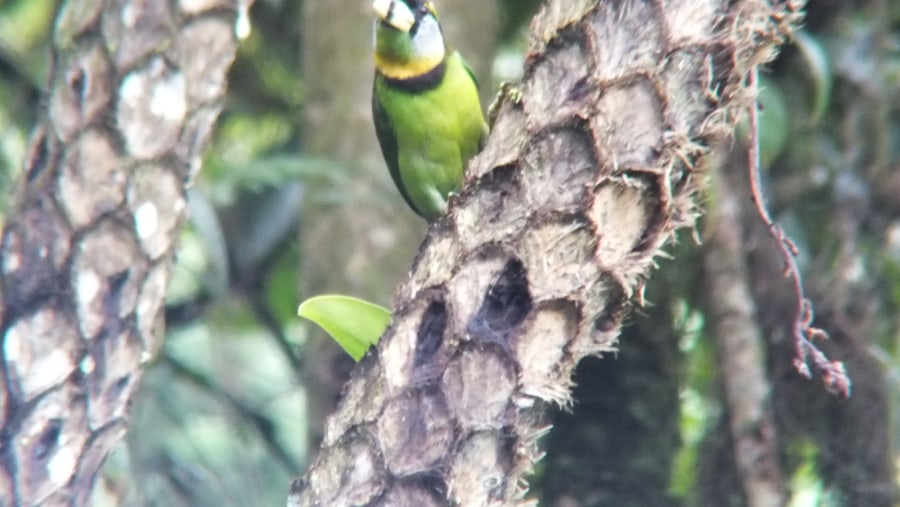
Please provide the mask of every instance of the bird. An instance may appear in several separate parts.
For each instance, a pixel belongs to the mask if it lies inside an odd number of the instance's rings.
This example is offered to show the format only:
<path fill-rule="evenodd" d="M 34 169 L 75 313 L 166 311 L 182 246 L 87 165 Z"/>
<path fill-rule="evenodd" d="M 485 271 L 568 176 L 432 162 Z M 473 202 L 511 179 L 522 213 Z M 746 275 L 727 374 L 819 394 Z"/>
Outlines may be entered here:
<path fill-rule="evenodd" d="M 374 62 L 375 72 L 372 97 L 372 109 L 376 135 L 391 176 L 401 195 L 414 212 L 432 223 L 445 213 L 450 195 L 458 192 L 463 182 L 465 165 L 480 149 L 489 131 L 483 115 L 476 78 L 458 51 L 450 49 L 446 44 L 433 2 L 424 0 L 374 0 L 373 6 L 376 16 L 374 31 Z"/>

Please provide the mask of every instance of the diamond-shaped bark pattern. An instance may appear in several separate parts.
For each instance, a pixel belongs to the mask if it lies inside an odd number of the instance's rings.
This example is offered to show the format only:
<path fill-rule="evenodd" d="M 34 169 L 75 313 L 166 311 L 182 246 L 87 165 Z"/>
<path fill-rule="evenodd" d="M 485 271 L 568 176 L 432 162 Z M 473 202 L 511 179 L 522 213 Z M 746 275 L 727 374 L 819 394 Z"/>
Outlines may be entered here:
<path fill-rule="evenodd" d="M 593 78 L 606 82 L 629 79 L 639 75 L 652 73 L 659 64 L 662 51 L 666 48 L 667 42 L 653 2 L 647 1 L 620 0 L 609 2 L 602 2 L 585 25 L 592 48 L 593 62 Z"/>
<path fill-rule="evenodd" d="M 134 227 L 143 250 L 153 259 L 157 259 L 170 250 L 176 237 L 176 230 L 179 218 L 186 207 L 186 200 L 183 196 L 182 182 L 175 172 L 157 164 L 148 164 L 137 168 L 133 173 L 127 195 L 128 204 L 134 219 Z M 167 212 L 167 208 L 176 212 Z"/>
<path fill-rule="evenodd" d="M 8 376 L 11 383 L 7 388 L 24 402 L 30 401 L 39 395 L 64 382 L 75 369 L 83 352 L 83 345 L 80 340 L 76 323 L 67 315 L 45 308 L 9 324 L 3 337 L 4 354 L 8 367 Z"/>
<path fill-rule="evenodd" d="M 69 141 L 87 125 L 98 118 L 108 105 L 112 95 L 110 75 L 111 69 L 100 45 L 94 45 L 69 55 L 55 70 L 56 75 L 51 89 L 50 104 L 50 114 L 57 119 L 53 124 L 60 139 L 65 142 Z"/>
<path fill-rule="evenodd" d="M 502 431 L 479 431 L 462 440 L 452 464 L 449 473 L 451 488 L 449 495 L 452 500 L 460 505 L 490 505 L 503 499 L 506 491 L 509 467 L 512 462 L 510 454 L 512 448 L 510 439 L 504 438 Z"/>
<path fill-rule="evenodd" d="M 351 428 L 374 422 L 378 417 L 391 389 L 386 384 L 386 369 L 379 368 L 371 356 L 367 356 L 353 371 L 353 381 L 348 384 L 348 388 L 343 394 L 343 399 L 348 401 L 338 407 L 339 416 L 329 418 L 326 422 L 324 444 L 328 446 L 337 445 L 340 438 L 344 437 Z"/>
<path fill-rule="evenodd" d="M 62 5 L 54 29 L 54 42 L 56 47 L 64 49 L 69 47 L 74 42 L 75 38 L 83 34 L 93 25 L 104 10 L 104 0 L 82 0 L 66 2 Z"/>
<path fill-rule="evenodd" d="M 467 181 L 480 178 L 488 172 L 498 168 L 512 166 L 517 163 L 527 142 L 527 134 L 525 130 L 524 114 L 521 108 L 505 100 L 499 107 L 497 119 L 492 128 L 492 134 L 488 139 L 484 148 L 470 163 L 467 169 L 466 176 Z"/>
<path fill-rule="evenodd" d="M 461 252 L 461 246 L 449 233 L 447 229 L 434 228 L 421 246 L 413 263 L 413 268 L 408 279 L 398 288 L 395 299 L 403 301 L 414 301 L 419 293 L 423 290 L 436 285 L 449 277 L 452 269 L 458 262 L 458 257 Z"/>
<path fill-rule="evenodd" d="M 445 459 L 453 442 L 454 427 L 446 400 L 442 392 L 433 385 L 422 388 L 415 388 L 394 397 L 387 402 L 383 412 L 377 423 L 377 434 L 387 468 L 395 476 L 405 476 L 429 471 L 438 463 Z M 407 449 L 417 449 L 413 454 Z"/>
<path fill-rule="evenodd" d="M 384 336 L 385 344 L 380 358 L 384 369 L 387 389 L 391 392 L 402 390 L 404 386 L 421 384 L 432 381 L 440 376 L 448 360 L 447 350 L 453 348 L 446 341 L 448 337 L 446 331 L 447 307 L 439 293 L 426 294 L 419 296 L 413 305 L 399 314 L 407 317 L 395 319 L 396 325 Z"/>
<path fill-rule="evenodd" d="M 522 92 L 524 96 L 523 107 L 527 115 L 526 124 L 530 130 L 534 131 L 547 126 L 559 124 L 585 113 L 585 106 L 591 98 L 589 95 L 597 91 L 589 79 L 589 67 L 583 64 L 588 58 L 582 45 L 569 43 L 560 48 L 551 45 L 541 65 L 534 66 L 531 75 L 527 76 L 523 84 Z"/>
<path fill-rule="evenodd" d="M 536 442 L 545 430 L 540 419 L 545 402 L 568 403 L 574 367 L 583 356 L 612 351 L 631 299 L 641 302 L 642 286 L 662 248 L 678 228 L 694 224 L 697 213 L 694 192 L 702 180 L 698 167 L 710 139 L 732 130 L 736 111 L 749 103 L 741 72 L 757 57 L 782 42 L 796 16 L 791 11 L 773 11 L 769 3 L 752 1 L 547 0 L 534 23 L 521 92 L 503 94 L 485 149 L 469 163 L 465 188 L 451 202 L 448 216 L 432 226 L 408 279 L 395 294 L 395 319 L 376 351 L 369 354 L 349 385 L 346 398 L 329 422 L 323 455 L 304 481 L 295 483 L 289 506 L 349 505 L 362 500 L 370 505 L 524 505 L 523 477 L 539 454 Z M 349 437 L 371 470 L 350 475 L 354 459 L 341 466 L 334 457 Z"/>
<path fill-rule="evenodd" d="M 39 400 L 29 412 L 21 427 L 27 429 L 14 442 L 13 454 L 17 467 L 17 489 L 20 495 L 34 500 L 33 505 L 39 504 L 55 491 L 69 482 L 75 473 L 78 465 L 78 458 L 82 452 L 89 434 L 85 417 L 84 396 L 69 384 L 48 394 Z M 68 410 L 62 415 L 59 411 L 62 406 Z"/>
<path fill-rule="evenodd" d="M 489 249 L 474 255 L 451 277 L 448 283 L 448 299 L 451 310 L 451 321 L 461 323 L 464 329 L 472 319 L 483 300 L 470 297 L 472 291 L 490 285 L 501 273 L 506 263 L 506 254 L 501 250 Z M 468 339 L 464 334 L 460 339 Z"/>
<path fill-rule="evenodd" d="M 588 212 L 592 222 L 597 228 L 598 240 L 596 255 L 597 262 L 606 270 L 614 270 L 620 263 L 627 262 L 643 237 L 652 214 L 655 210 L 656 203 L 647 199 L 644 194 L 646 190 L 645 185 L 639 181 L 627 182 L 609 181 L 597 186 L 591 206 Z M 618 224 L 625 224 L 629 227 L 613 227 Z"/>
<path fill-rule="evenodd" d="M 170 9 L 170 2 L 142 2 L 130 0 L 113 0 L 105 7 L 102 22 L 102 32 L 117 69 L 128 69 L 156 51 L 166 43 L 174 34 L 177 27 Z"/>
<path fill-rule="evenodd" d="M 540 301 L 565 297 L 573 291 L 579 291 L 596 282 L 599 275 L 599 269 L 592 261 L 592 253 L 597 240 L 589 226 L 584 222 L 569 216 L 564 216 L 559 220 L 538 225 L 524 232 L 518 245 L 524 256 L 523 262 L 528 275 L 529 287 L 534 297 Z"/>
<path fill-rule="evenodd" d="M 187 112 L 186 81 L 182 71 L 171 66 L 164 58 L 156 56 L 142 67 L 126 75 L 121 84 L 116 116 L 118 129 L 122 134 L 127 150 L 138 159 L 152 159 L 160 157 L 173 149 L 180 132 Z"/>
<path fill-rule="evenodd" d="M 59 211 L 51 195 L 46 193 L 30 196 L 24 209 L 13 219 L 8 219 L 3 230 L 2 257 L 3 288 L 7 312 L 16 311 L 24 311 L 60 293 L 65 279 L 64 265 L 72 248 L 70 241 L 72 233 Z"/>
<path fill-rule="evenodd" d="M 0 357 L 6 373 L 0 381 L 0 430 L 9 449 L 0 459 L 0 497 L 19 505 L 86 505 L 97 470 L 111 447 L 124 434 L 129 400 L 140 379 L 141 367 L 160 346 L 163 301 L 179 227 L 185 216 L 184 186 L 188 176 L 199 168 L 199 157 L 218 112 L 235 46 L 234 22 L 239 0 L 178 2 L 134 0 L 71 0 L 63 3 L 54 30 L 54 64 L 48 89 L 47 110 L 32 135 L 25 162 L 21 195 L 8 215 L 0 244 Z"/>
<path fill-rule="evenodd" d="M 509 237 L 524 226 L 526 216 L 523 208 L 522 189 L 516 173 L 516 167 L 505 166 L 493 170 L 480 179 L 479 192 L 460 202 L 454 215 L 457 237 L 461 240 L 464 251 L 469 251 L 492 240 Z"/>
<path fill-rule="evenodd" d="M 442 388 L 446 393 L 454 417 L 463 430 L 499 429 L 511 422 L 511 401 L 516 385 L 516 374 L 513 364 L 502 349 L 495 347 L 475 347 L 466 349 L 446 368 L 442 381 Z M 484 390 L 486 381 L 490 383 L 492 389 Z"/>
<path fill-rule="evenodd" d="M 569 378 L 563 375 L 569 337 L 578 334 L 581 321 L 581 312 L 575 303 L 567 300 L 556 300 L 542 305 L 532 313 L 521 336 L 516 343 L 516 356 L 522 371 L 519 381 L 523 395 L 562 402 L 568 398 Z"/>
<path fill-rule="evenodd" d="M 323 451 L 318 460 L 322 465 L 319 470 L 313 471 L 308 479 L 320 489 L 322 505 L 364 505 L 382 493 L 387 481 L 385 467 L 380 454 L 376 450 L 377 443 L 369 432 L 370 428 L 356 428 L 343 435 L 336 445 Z"/>
<path fill-rule="evenodd" d="M 536 211 L 540 213 L 559 212 L 575 212 L 581 208 L 590 186 L 597 177 L 597 167 L 589 138 L 585 137 L 582 131 L 574 128 L 568 128 L 557 130 L 548 130 L 547 135 L 534 141 L 524 156 L 522 173 L 528 201 L 534 205 Z"/>
<path fill-rule="evenodd" d="M 98 219 L 102 215 L 113 211 L 124 202 L 127 173 L 122 162 L 119 158 L 111 136 L 101 131 L 92 129 L 83 133 L 79 138 L 70 144 L 63 157 L 61 174 L 58 180 L 61 204 L 74 228 L 81 228 Z"/>
<path fill-rule="evenodd" d="M 614 173 L 624 170 L 645 167 L 653 161 L 662 148 L 663 113 L 659 98 L 648 80 L 640 78 L 629 83 L 610 87 L 597 102 L 597 114 L 592 118 L 591 126 L 600 157 L 607 165 L 607 171 Z"/>
<path fill-rule="evenodd" d="M 177 38 L 168 53 L 169 58 L 176 63 L 183 73 L 187 88 L 187 99 L 193 103 L 206 103 L 215 100 L 223 95 L 226 87 L 226 73 L 234 58 L 236 43 L 233 34 L 233 28 L 214 18 L 201 18 L 190 23 L 180 30 Z M 197 51 L 198 48 L 209 48 L 204 51 Z"/>

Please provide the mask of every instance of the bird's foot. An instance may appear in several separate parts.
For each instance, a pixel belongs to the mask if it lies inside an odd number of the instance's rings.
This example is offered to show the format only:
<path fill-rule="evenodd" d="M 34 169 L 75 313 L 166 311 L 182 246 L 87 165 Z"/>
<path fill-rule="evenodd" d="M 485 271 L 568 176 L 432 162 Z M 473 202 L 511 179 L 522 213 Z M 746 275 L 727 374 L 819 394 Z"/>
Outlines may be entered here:
<path fill-rule="evenodd" d="M 521 89 L 515 83 L 507 82 L 501 83 L 499 93 L 488 109 L 488 121 L 490 128 L 492 128 L 504 102 L 508 101 L 515 105 L 521 104 L 523 94 Z"/>

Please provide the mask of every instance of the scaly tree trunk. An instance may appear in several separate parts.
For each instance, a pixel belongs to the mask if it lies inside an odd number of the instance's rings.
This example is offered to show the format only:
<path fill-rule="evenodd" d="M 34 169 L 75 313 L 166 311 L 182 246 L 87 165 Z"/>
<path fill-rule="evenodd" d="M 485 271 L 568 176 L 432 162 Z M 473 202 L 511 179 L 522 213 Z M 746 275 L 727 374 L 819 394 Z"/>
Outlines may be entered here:
<path fill-rule="evenodd" d="M 161 345 L 162 308 L 176 240 L 185 215 L 184 187 L 200 167 L 199 157 L 218 114 L 236 44 L 236 9 L 247 9 L 251 0 L 216 0 L 188 2 L 71 1 L 64 3 L 54 30 L 54 57 L 46 108 L 32 136 L 19 196 L 6 224 L 0 248 L 0 310 L 3 346 L 0 350 L 0 429 L 2 450 L 0 472 L 0 498 L 18 505 L 84 505 L 97 470 L 110 448 L 125 432 L 129 400 L 140 380 L 143 366 Z"/>
<path fill-rule="evenodd" d="M 524 477 L 540 454 L 536 442 L 543 433 L 546 403 L 568 403 L 574 367 L 582 357 L 613 350 L 629 302 L 641 299 L 643 285 L 658 253 L 677 228 L 693 225 L 697 212 L 694 194 L 702 175 L 697 172 L 710 140 L 732 131 L 736 111 L 754 100 L 742 83 L 748 69 L 769 59 L 797 16 L 789 5 L 756 1 L 614 2 L 555 0 L 545 3 L 535 22 L 520 96 L 505 99 L 484 151 L 469 166 L 466 186 L 443 219 L 432 226 L 408 278 L 396 291 L 394 320 L 377 347 L 354 372 L 341 406 L 327 421 L 323 449 L 307 476 L 293 485 L 289 505 L 512 505 L 525 496 Z"/>

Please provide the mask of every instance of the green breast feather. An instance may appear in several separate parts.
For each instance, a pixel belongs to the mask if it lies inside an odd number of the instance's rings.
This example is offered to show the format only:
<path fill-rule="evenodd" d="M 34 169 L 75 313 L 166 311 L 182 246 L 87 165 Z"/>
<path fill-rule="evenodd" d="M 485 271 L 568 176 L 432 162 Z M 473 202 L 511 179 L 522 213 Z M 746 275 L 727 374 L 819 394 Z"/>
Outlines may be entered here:
<path fill-rule="evenodd" d="M 416 213 L 431 221 L 443 214 L 450 193 L 457 192 L 462 183 L 465 164 L 477 153 L 487 133 L 487 127 L 483 117 L 475 80 L 458 53 L 454 52 L 446 59 L 443 78 L 434 84 L 426 87 L 405 86 L 376 75 L 373 93 L 373 113 L 377 136 L 391 175 L 402 196 Z"/>

